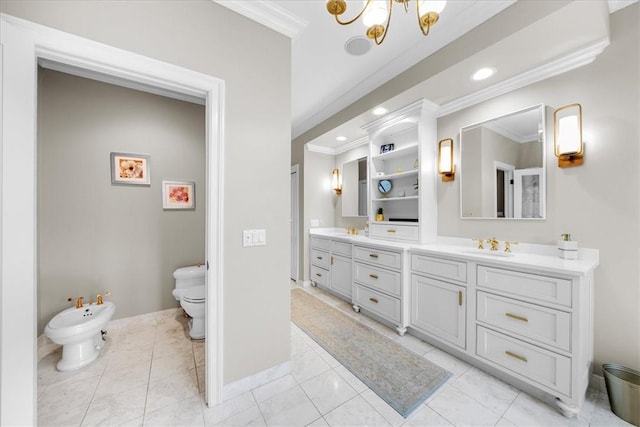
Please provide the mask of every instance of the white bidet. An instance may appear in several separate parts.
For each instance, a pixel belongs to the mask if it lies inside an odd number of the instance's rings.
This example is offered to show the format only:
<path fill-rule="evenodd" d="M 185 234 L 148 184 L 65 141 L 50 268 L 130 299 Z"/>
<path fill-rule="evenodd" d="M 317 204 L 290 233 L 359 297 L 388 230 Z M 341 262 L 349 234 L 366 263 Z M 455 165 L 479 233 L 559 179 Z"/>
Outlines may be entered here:
<path fill-rule="evenodd" d="M 72 307 L 61 312 L 52 318 L 45 328 L 44 334 L 55 343 L 63 346 L 62 358 L 57 365 L 57 369 L 61 371 L 71 371 L 79 369 L 89 364 L 98 358 L 103 343 L 102 336 L 102 331 L 115 312 L 115 307 L 113 303 L 107 301 L 102 304 L 90 305 L 85 305 L 81 308 Z"/>

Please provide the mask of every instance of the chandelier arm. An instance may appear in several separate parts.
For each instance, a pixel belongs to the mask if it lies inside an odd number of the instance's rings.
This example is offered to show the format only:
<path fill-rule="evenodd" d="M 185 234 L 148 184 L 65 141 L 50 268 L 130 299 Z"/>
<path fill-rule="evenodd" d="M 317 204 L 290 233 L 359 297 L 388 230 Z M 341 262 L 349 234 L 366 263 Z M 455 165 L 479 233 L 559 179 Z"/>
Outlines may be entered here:
<path fill-rule="evenodd" d="M 372 0 L 367 0 L 367 2 L 363 7 L 361 11 L 353 18 L 350 20 L 346 21 L 342 21 L 340 20 L 338 15 L 334 15 L 336 22 L 337 22 L 341 25 L 348 25 L 354 22 L 360 18 L 363 14 L 370 4 Z"/>
<path fill-rule="evenodd" d="M 428 36 L 430 29 L 431 25 L 429 20 L 426 27 L 426 31 L 425 32 L 425 27 L 422 22 L 420 12 L 420 1 L 416 1 L 416 10 L 419 26 L 424 36 Z"/>
<path fill-rule="evenodd" d="M 389 6 L 387 19 L 384 32 L 380 40 L 379 41 L 377 35 L 374 39 L 376 45 L 380 45 L 385 39 L 390 25 L 390 20 L 392 12 L 393 2 L 395 0 L 389 0 Z"/>

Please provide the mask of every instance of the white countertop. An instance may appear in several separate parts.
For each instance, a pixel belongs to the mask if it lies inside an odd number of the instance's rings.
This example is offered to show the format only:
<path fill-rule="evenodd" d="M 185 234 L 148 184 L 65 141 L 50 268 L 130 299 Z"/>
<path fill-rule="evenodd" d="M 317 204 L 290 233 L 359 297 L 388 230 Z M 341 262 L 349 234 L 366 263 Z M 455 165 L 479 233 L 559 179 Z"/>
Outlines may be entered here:
<path fill-rule="evenodd" d="M 370 238 L 362 234 L 354 235 L 347 234 L 344 229 L 326 228 L 314 228 L 310 230 L 310 236 L 326 237 L 356 244 L 363 244 L 392 249 L 399 249 L 431 255 L 444 255 L 470 261 L 516 268 L 538 268 L 561 274 L 586 275 L 597 267 L 599 263 L 599 253 L 598 249 L 579 248 L 577 260 L 569 260 L 558 257 L 558 248 L 553 245 L 546 245 L 522 243 L 511 246 L 512 256 L 503 256 L 504 252 L 492 252 L 488 249 L 480 250 L 476 249 L 477 244 L 469 238 L 442 237 L 438 236 L 435 243 L 422 244 Z M 501 241 L 501 251 L 503 246 Z"/>

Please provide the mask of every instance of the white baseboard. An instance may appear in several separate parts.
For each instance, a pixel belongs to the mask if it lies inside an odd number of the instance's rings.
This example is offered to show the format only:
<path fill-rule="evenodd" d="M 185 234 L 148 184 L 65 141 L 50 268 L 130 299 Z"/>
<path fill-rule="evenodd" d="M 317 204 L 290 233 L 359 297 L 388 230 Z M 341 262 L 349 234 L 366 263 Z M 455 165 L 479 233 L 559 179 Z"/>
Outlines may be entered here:
<path fill-rule="evenodd" d="M 222 399 L 224 401 L 230 399 L 255 388 L 287 375 L 291 373 L 291 361 L 286 362 L 265 370 L 251 376 L 246 377 L 231 383 L 223 386 Z"/>

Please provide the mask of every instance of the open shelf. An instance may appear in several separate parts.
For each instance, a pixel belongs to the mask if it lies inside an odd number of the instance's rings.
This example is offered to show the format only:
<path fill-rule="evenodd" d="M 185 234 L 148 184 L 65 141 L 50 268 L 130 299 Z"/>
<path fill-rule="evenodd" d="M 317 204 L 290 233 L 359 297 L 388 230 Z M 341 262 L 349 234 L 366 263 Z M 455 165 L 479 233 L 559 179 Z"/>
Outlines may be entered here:
<path fill-rule="evenodd" d="M 377 198 L 372 200 L 372 201 L 377 202 L 398 201 L 403 200 L 417 200 L 419 196 L 415 195 L 413 196 L 395 197 L 381 198 Z"/>
<path fill-rule="evenodd" d="M 372 177 L 372 180 L 377 181 L 387 179 L 392 179 L 397 178 L 406 177 L 414 175 L 418 175 L 419 171 L 418 169 L 414 169 L 410 170 L 397 173 L 388 174 L 377 176 Z"/>
<path fill-rule="evenodd" d="M 413 153 L 418 154 L 418 144 L 416 143 L 406 146 L 402 147 L 392 151 L 385 153 L 374 155 L 372 157 L 373 160 L 387 160 L 392 159 L 398 157 L 405 156 L 409 155 Z"/>

